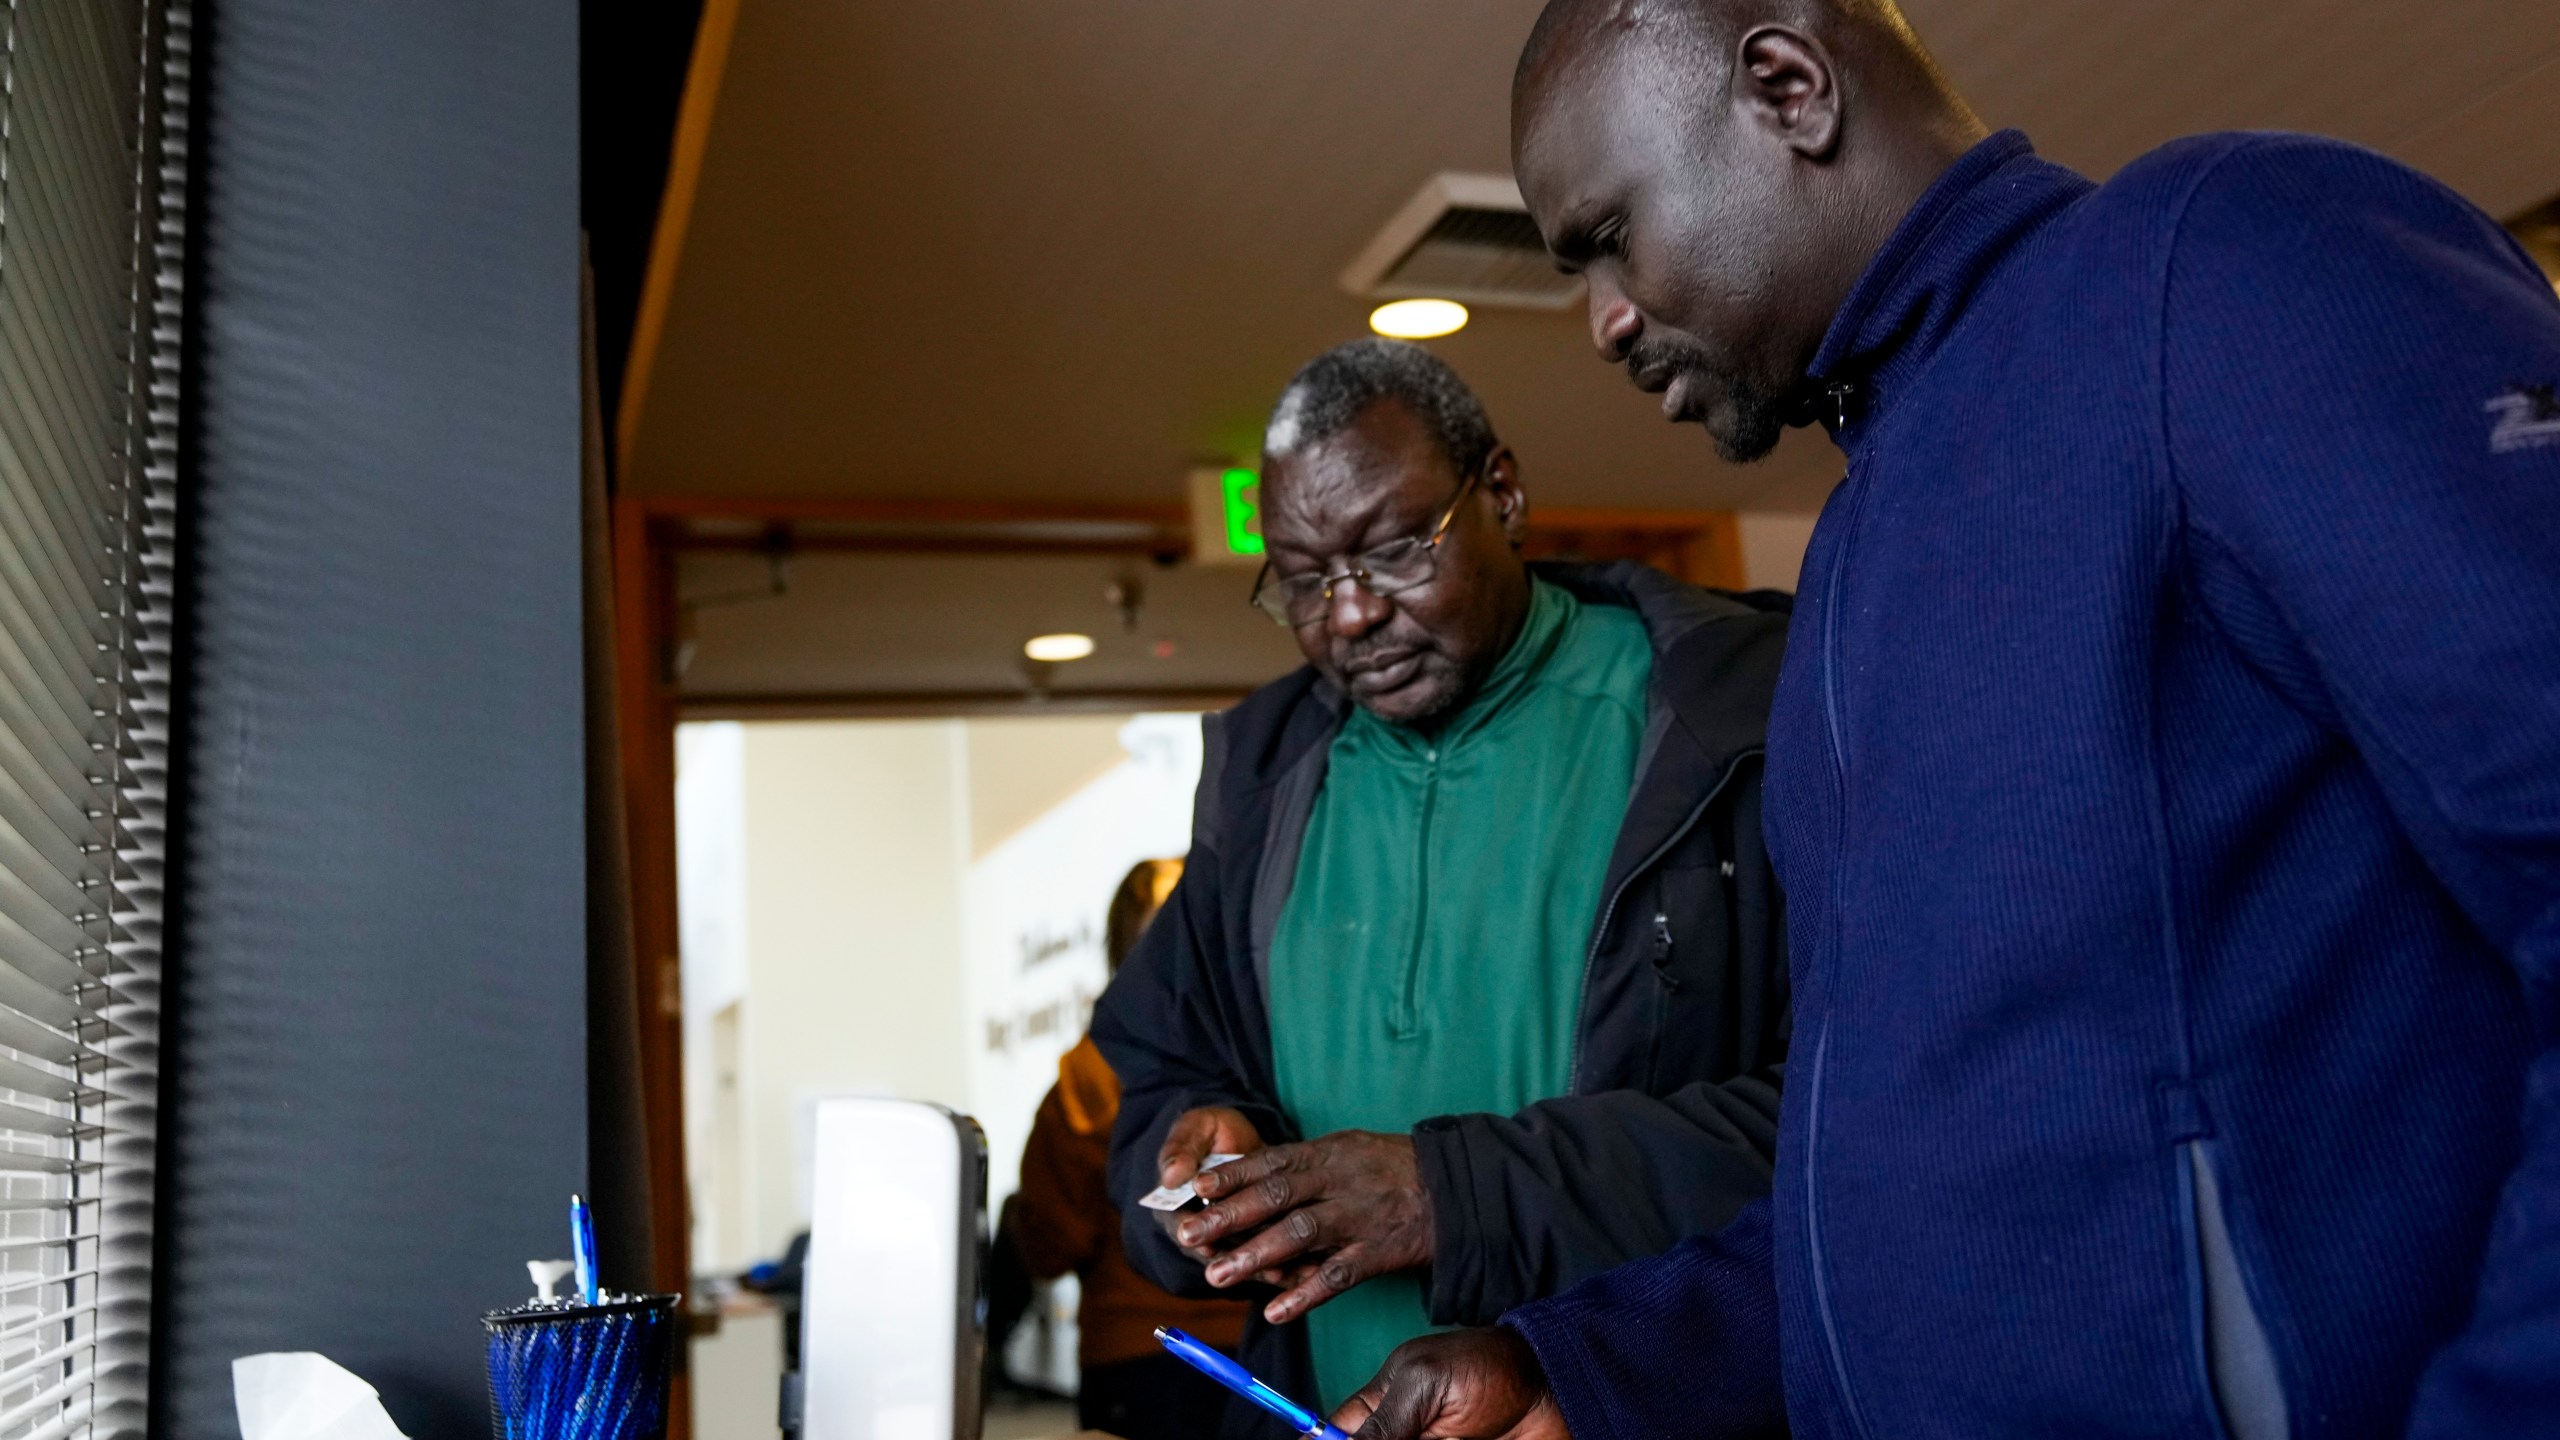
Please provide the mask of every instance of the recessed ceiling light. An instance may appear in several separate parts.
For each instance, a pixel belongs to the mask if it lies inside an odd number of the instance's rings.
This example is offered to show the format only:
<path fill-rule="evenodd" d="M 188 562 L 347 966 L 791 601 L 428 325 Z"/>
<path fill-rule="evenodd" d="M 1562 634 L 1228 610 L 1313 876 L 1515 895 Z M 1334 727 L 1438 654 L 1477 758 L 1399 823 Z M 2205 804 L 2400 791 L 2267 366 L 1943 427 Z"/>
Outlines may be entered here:
<path fill-rule="evenodd" d="M 1092 637 L 1079 633 L 1055 633 L 1033 637 L 1024 644 L 1024 653 L 1030 660 L 1054 663 L 1080 660 L 1092 654 L 1096 647 Z"/>
<path fill-rule="evenodd" d="M 1469 312 L 1458 302 L 1440 299 L 1405 299 L 1384 304 L 1372 312 L 1369 323 L 1376 333 L 1393 338 L 1426 339 L 1451 334 L 1468 324 Z"/>

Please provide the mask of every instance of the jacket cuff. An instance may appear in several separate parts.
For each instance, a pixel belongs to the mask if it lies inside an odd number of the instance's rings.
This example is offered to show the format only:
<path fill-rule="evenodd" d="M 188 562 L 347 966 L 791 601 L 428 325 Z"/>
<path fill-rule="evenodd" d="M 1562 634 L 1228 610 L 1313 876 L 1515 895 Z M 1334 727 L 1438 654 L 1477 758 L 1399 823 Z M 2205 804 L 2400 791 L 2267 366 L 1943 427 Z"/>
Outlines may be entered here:
<path fill-rule="evenodd" d="M 1537 1357 L 1550 1392 L 1573 1440 L 1619 1440 L 1619 1433 L 1606 1401 L 1607 1389 L 1588 1364 L 1577 1333 L 1581 1319 L 1578 1306 L 1561 1296 L 1520 1306 L 1503 1315 L 1499 1323 L 1521 1335 Z"/>
<path fill-rule="evenodd" d="M 1484 1325 L 1494 1318 L 1483 1302 L 1490 1245 L 1509 1242 L 1508 1210 L 1499 1188 L 1474 1185 L 1469 1170 L 1464 1117 L 1444 1115 L 1419 1122 L 1411 1131 L 1421 1182 L 1432 1211 L 1435 1239 L 1426 1299 L 1432 1325 Z"/>

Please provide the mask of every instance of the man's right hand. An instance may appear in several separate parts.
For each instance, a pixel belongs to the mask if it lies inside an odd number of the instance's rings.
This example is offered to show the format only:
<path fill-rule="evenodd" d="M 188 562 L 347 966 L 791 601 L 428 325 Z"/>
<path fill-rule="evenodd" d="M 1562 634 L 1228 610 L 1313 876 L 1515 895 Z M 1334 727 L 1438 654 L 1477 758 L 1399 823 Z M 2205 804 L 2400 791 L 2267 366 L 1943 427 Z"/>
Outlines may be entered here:
<path fill-rule="evenodd" d="M 1173 1124 L 1159 1153 L 1159 1186 L 1171 1189 L 1189 1183 L 1198 1173 L 1209 1154 L 1249 1155 L 1266 1147 L 1253 1123 L 1239 1111 L 1228 1107 L 1203 1107 L 1184 1112 Z M 1191 1258 L 1205 1264 L 1214 1259 L 1216 1253 L 1207 1249 L 1181 1246 L 1176 1230 L 1184 1216 L 1177 1212 L 1156 1212 L 1156 1219 L 1166 1235 Z"/>
<path fill-rule="evenodd" d="M 1572 1440 L 1534 1353 L 1517 1331 L 1498 1327 L 1429 1334 L 1398 1347 L 1377 1376 L 1330 1417 L 1336 1428 L 1356 1432 L 1356 1440 Z"/>

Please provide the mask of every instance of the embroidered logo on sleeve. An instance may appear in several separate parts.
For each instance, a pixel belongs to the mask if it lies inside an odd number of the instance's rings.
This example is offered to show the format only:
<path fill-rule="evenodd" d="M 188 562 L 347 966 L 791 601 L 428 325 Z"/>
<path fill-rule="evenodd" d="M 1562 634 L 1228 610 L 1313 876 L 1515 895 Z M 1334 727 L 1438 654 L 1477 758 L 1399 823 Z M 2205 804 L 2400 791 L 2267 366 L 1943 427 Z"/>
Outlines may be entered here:
<path fill-rule="evenodd" d="M 2489 439 L 2491 453 L 2502 454 L 2530 448 L 2560 445 L 2560 386 L 2547 383 L 2515 385 L 2485 404 L 2485 410 L 2497 417 Z"/>

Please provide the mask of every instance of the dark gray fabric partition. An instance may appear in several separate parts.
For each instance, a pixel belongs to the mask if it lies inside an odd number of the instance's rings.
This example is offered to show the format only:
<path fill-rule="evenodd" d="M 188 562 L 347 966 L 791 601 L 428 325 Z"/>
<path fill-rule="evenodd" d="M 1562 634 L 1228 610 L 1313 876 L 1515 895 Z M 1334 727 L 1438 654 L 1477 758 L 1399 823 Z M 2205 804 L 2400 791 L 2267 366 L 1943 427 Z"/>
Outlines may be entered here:
<path fill-rule="evenodd" d="M 236 1435 L 228 1363 L 257 1350 L 319 1349 L 371 1381 L 413 1438 L 485 1434 L 477 1313 L 528 1293 L 522 1261 L 566 1253 L 564 1203 L 586 1170 L 585 848 L 580 626 L 577 0 L 222 0 L 204 5 L 198 54 L 199 160 L 183 756 L 165 1091 L 153 1434 L 187 1439 Z"/>

